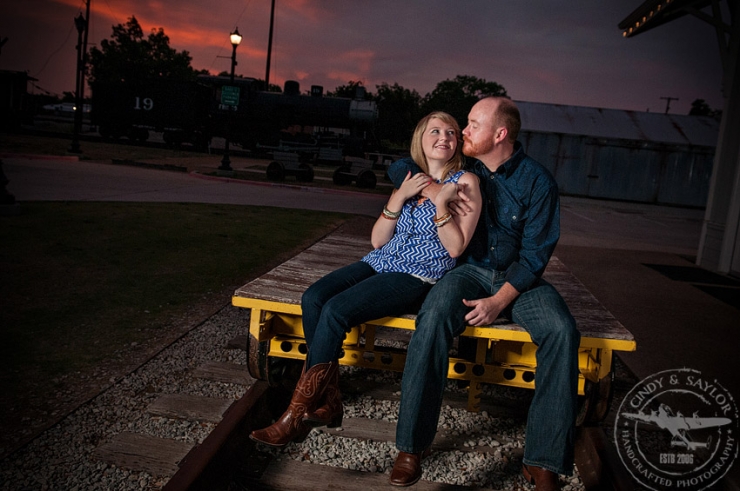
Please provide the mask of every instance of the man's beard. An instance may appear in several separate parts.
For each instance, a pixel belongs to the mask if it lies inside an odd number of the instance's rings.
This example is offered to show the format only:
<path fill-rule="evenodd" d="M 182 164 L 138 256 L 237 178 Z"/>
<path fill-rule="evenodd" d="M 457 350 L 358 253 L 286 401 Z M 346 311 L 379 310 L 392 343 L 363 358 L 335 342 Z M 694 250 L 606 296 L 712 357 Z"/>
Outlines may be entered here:
<path fill-rule="evenodd" d="M 493 146 L 493 141 L 484 141 L 473 144 L 469 139 L 464 139 L 462 151 L 464 155 L 471 157 L 476 157 L 488 153 L 492 150 Z"/>

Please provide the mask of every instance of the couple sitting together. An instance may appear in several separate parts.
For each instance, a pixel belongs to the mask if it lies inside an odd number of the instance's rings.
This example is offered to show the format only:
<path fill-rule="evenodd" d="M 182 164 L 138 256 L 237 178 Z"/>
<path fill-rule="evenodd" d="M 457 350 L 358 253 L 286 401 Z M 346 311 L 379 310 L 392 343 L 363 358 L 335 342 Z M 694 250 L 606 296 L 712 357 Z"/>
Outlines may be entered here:
<path fill-rule="evenodd" d="M 412 306 L 421 305 L 408 349 L 403 376 L 396 440 L 399 453 L 390 476 L 391 486 L 411 486 L 422 477 L 421 461 L 429 454 L 436 432 L 449 365 L 448 353 L 454 340 L 468 326 L 488 326 L 502 313 L 528 331 L 537 347 L 536 389 L 527 417 L 523 476 L 539 490 L 558 489 L 558 475 L 572 473 L 578 373 L 577 353 L 581 337 L 566 304 L 554 288 L 541 277 L 559 238 L 559 193 L 552 175 L 540 164 L 525 154 L 517 138 L 521 123 L 517 106 L 505 97 L 490 97 L 479 100 L 470 111 L 466 128 L 461 132 L 455 119 L 443 112 L 433 112 L 418 122 L 411 144 L 411 157 L 393 163 L 388 172 L 396 187 L 373 228 L 371 240 L 374 250 L 359 261 L 328 274 L 308 288 L 302 296 L 302 322 L 309 354 L 287 410 L 272 426 L 251 432 L 252 440 L 276 447 L 304 439 L 314 426 L 341 426 L 343 410 L 339 388 L 338 359 L 345 335 L 354 326 L 378 318 L 407 314 Z M 470 157 L 467 167 L 462 154 Z"/>

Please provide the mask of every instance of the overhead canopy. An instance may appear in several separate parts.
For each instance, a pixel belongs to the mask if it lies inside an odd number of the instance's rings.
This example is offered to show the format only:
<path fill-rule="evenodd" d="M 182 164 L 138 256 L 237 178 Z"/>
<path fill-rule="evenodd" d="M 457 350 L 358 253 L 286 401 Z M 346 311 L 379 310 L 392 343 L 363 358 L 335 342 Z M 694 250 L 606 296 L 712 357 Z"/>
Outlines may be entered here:
<path fill-rule="evenodd" d="M 740 0 L 727 0 L 725 9 L 729 14 L 729 22 L 723 20 L 722 0 L 646 0 L 617 26 L 623 30 L 623 36 L 628 38 L 642 33 L 688 14 L 692 15 L 714 26 L 723 66 L 723 91 L 725 103 L 712 173 L 707 209 L 702 230 L 696 264 L 709 269 L 740 276 L 740 178 L 740 141 L 737 137 L 740 132 Z M 701 10 L 711 6 L 711 14 Z"/>
<path fill-rule="evenodd" d="M 647 0 L 617 25 L 623 30 L 623 37 L 630 37 L 642 33 L 688 14 L 692 14 L 696 15 L 702 9 L 712 4 L 712 0 Z"/>
<path fill-rule="evenodd" d="M 714 27 L 718 41 L 723 70 L 727 72 L 730 67 L 730 34 L 732 27 L 732 19 L 736 16 L 740 3 L 735 0 L 727 0 L 727 5 L 730 16 L 729 23 L 724 20 L 721 5 L 721 0 L 646 0 L 636 9 L 617 25 L 623 32 L 623 36 L 627 38 L 640 34 L 689 14 L 698 18 L 708 23 Z M 707 11 L 701 10 L 711 6 Z"/>

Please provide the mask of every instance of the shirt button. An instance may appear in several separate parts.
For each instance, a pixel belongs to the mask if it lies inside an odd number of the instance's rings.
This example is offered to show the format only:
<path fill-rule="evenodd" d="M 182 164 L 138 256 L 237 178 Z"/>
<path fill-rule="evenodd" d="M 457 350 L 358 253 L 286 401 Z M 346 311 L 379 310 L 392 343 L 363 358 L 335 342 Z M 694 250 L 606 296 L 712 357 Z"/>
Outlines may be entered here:
<path fill-rule="evenodd" d="M 490 175 L 489 179 L 493 180 L 495 177 L 494 175 Z"/>
<path fill-rule="evenodd" d="M 493 251 L 495 250 L 495 247 L 492 246 L 491 248 L 490 246 L 490 250 Z"/>

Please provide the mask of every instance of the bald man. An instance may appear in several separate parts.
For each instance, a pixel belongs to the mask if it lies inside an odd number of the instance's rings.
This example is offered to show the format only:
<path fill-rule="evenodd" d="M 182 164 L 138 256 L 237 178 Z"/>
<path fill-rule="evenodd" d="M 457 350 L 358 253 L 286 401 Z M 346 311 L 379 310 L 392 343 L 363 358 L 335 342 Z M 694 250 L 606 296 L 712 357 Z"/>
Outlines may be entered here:
<path fill-rule="evenodd" d="M 521 124 L 518 108 L 511 100 L 499 96 L 480 99 L 471 109 L 463 136 L 463 153 L 469 157 L 468 169 L 479 177 L 483 200 L 483 209 L 472 241 L 454 268 L 432 288 L 417 316 L 416 328 L 407 351 L 396 440 L 399 454 L 390 477 L 390 485 L 409 486 L 421 479 L 421 460 L 428 454 L 436 432 L 449 363 L 448 353 L 453 341 L 468 325 L 487 326 L 502 314 L 527 329 L 537 347 L 536 390 L 528 413 L 523 470 L 524 477 L 540 491 L 558 489 L 558 474 L 572 474 L 575 421 L 577 411 L 578 355 L 580 336 L 568 307 L 555 289 L 541 277 L 559 238 L 559 194 L 555 180 L 546 168 L 525 154 L 517 139 Z M 390 166 L 389 175 L 398 188 L 408 171 L 421 172 L 411 159 L 403 159 Z M 429 197 L 439 190 L 432 183 L 421 193 Z M 458 212 L 464 214 L 464 202 Z"/>

